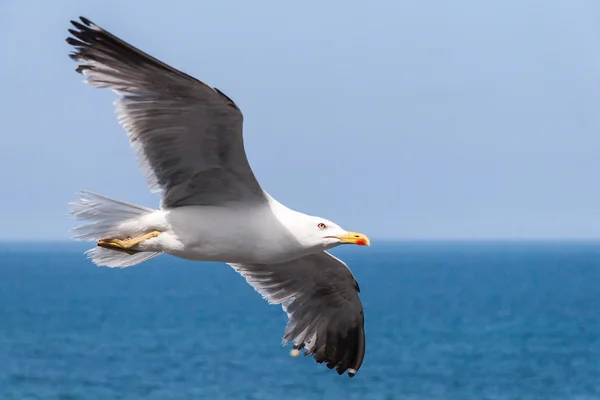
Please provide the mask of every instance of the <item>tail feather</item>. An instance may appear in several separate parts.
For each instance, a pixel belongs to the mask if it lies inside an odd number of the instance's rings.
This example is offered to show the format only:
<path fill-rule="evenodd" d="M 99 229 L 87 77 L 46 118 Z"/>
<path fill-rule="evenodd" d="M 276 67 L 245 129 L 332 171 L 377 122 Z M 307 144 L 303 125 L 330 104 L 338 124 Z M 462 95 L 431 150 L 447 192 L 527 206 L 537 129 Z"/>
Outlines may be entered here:
<path fill-rule="evenodd" d="M 75 238 L 79 240 L 96 241 L 103 238 L 113 238 L 119 236 L 118 226 L 127 220 L 145 215 L 153 212 L 153 209 L 148 208 L 113 199 L 94 193 L 78 189 L 77 193 L 80 197 L 80 201 L 69 203 L 70 209 L 70 213 L 76 219 L 86 221 L 86 223 L 72 229 L 76 233 Z"/>
<path fill-rule="evenodd" d="M 123 268 L 142 263 L 159 255 L 161 253 L 151 252 L 141 252 L 130 255 L 125 253 L 112 250 L 100 247 L 96 247 L 86 251 L 85 253 L 90 260 L 99 266 L 104 266 L 116 268 Z"/>
<path fill-rule="evenodd" d="M 142 217 L 155 211 L 152 209 L 113 199 L 94 193 L 82 190 L 76 191 L 80 197 L 79 201 L 69 203 L 70 213 L 74 218 L 84 223 L 72 229 L 75 234 L 74 238 L 78 240 L 95 241 L 104 238 L 118 238 L 120 233 L 118 229 L 120 225 L 129 220 Z M 126 253 L 103 248 L 96 247 L 84 252 L 97 266 L 118 267 L 126 267 L 138 264 L 155 257 L 161 253 L 153 252 L 141 252 L 131 255 Z"/>

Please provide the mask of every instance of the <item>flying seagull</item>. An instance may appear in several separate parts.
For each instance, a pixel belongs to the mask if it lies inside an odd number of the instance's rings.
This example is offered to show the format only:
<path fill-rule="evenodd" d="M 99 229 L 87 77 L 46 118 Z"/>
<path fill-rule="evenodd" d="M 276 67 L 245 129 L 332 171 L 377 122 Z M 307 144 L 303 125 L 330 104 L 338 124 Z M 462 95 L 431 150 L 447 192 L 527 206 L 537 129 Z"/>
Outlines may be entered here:
<path fill-rule="evenodd" d="M 109 198 L 87 191 L 78 191 L 79 200 L 70 204 L 72 215 L 83 222 L 74 229 L 76 239 L 96 242 L 96 246 L 85 253 L 97 266 L 129 267 L 151 259 L 163 253 L 190 260 L 223 262 L 228 264 L 271 304 L 280 304 L 289 317 L 282 345 L 292 342 L 295 350 L 305 349 L 305 355 L 313 355 L 316 361 L 339 373 L 354 376 L 362 365 L 365 352 L 364 316 L 357 282 L 345 263 L 326 251 L 341 244 L 370 245 L 369 238 L 363 234 L 347 231 L 328 219 L 301 213 L 284 206 L 261 188 L 247 160 L 242 137 L 243 115 L 236 103 L 222 92 L 144 53 L 85 18 L 80 17 L 81 22 L 71 21 L 74 27 L 66 41 L 75 49 L 69 56 L 79 63 L 77 69 L 92 86 L 112 89 L 119 97 L 115 104 L 119 122 L 124 128 L 152 192 L 161 192 L 160 209 L 152 209 Z"/>

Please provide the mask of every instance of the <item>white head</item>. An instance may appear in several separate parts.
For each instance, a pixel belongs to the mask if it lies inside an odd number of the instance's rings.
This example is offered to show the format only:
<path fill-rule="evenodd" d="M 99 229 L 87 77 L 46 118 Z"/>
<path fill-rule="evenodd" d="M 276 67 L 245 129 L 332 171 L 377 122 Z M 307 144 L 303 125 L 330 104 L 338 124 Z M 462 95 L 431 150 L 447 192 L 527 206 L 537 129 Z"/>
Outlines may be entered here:
<path fill-rule="evenodd" d="M 282 224 L 294 237 L 304 249 L 311 249 L 326 250 L 342 244 L 352 244 L 362 246 L 370 246 L 370 240 L 366 235 L 356 232 L 348 231 L 331 221 L 321 217 L 304 214 L 291 209 L 283 205 L 267 194 L 272 212 Z"/>
<path fill-rule="evenodd" d="M 348 231 L 333 222 L 323 218 L 301 214 L 288 226 L 296 238 L 304 247 L 328 249 L 335 247 L 342 244 L 351 244 L 363 246 L 370 246 L 370 239 L 365 235 L 360 233 Z"/>

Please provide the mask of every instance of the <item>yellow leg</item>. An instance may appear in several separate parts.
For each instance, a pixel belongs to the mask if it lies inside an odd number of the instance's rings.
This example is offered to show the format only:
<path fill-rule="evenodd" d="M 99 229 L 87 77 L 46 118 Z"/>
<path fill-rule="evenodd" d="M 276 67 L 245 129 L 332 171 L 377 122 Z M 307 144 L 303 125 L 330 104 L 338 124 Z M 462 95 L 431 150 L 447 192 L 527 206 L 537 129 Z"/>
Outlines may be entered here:
<path fill-rule="evenodd" d="M 139 237 L 124 239 L 101 239 L 97 242 L 97 246 L 113 250 L 124 252 L 131 255 L 140 252 L 131 248 L 135 246 L 146 240 L 159 236 L 162 233 L 159 231 L 153 231 Z"/>

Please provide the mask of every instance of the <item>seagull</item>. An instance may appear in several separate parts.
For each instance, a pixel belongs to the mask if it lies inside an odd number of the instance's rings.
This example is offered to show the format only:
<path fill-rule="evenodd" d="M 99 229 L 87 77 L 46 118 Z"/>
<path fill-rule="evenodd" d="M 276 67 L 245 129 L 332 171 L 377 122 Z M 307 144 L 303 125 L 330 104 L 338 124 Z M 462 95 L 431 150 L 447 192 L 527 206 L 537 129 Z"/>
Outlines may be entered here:
<path fill-rule="evenodd" d="M 365 353 L 364 315 L 357 282 L 347 265 L 327 251 L 342 244 L 370 246 L 367 235 L 346 230 L 328 219 L 295 211 L 278 202 L 259 185 L 246 157 L 242 135 L 243 115 L 236 103 L 222 92 L 150 56 L 81 16 L 79 21 L 71 21 L 67 43 L 74 48 L 69 56 L 79 64 L 75 70 L 85 76 L 85 82 L 97 88 L 109 88 L 118 95 L 115 105 L 119 123 L 123 126 L 151 192 L 161 192 L 160 208 L 153 209 L 110 198 L 86 190 L 77 190 L 78 200 L 69 204 L 71 215 L 82 224 L 74 228 L 74 239 L 95 242 L 95 246 L 85 253 L 95 265 L 121 269 L 141 263 L 164 253 L 187 260 L 221 262 L 229 265 L 270 304 L 281 305 L 288 319 L 281 345 L 293 344 L 293 352 L 301 350 L 340 375 L 354 376 L 362 365 Z"/>

